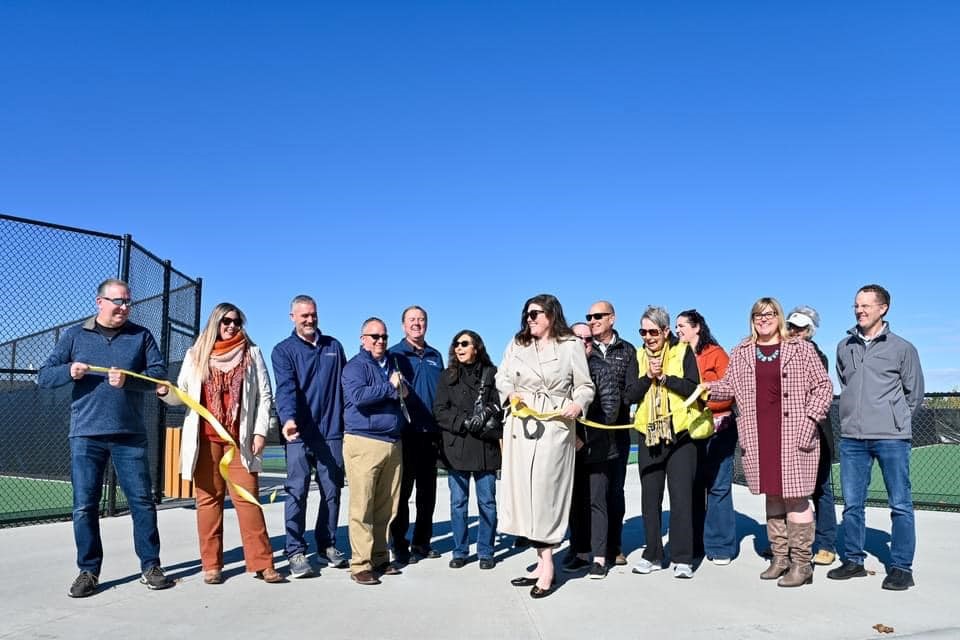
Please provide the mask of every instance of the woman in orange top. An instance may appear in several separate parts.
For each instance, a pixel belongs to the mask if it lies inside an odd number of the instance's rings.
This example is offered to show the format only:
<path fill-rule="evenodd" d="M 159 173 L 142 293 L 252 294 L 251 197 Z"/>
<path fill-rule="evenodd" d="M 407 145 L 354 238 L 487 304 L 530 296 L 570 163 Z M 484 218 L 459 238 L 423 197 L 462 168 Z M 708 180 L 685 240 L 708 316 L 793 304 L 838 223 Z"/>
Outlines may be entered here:
<path fill-rule="evenodd" d="M 716 565 L 728 565 L 737 554 L 739 546 L 736 534 L 735 514 L 731 492 L 735 450 L 738 442 L 736 425 L 731 409 L 733 400 L 707 402 L 714 416 L 715 434 L 705 440 L 696 440 L 699 464 L 697 478 L 694 487 L 694 538 L 697 555 L 704 555 Z M 695 353 L 701 380 L 707 382 L 722 379 L 730 358 L 713 336 L 703 316 L 694 309 L 681 312 L 677 317 L 676 330 L 679 341 L 687 342 Z"/>

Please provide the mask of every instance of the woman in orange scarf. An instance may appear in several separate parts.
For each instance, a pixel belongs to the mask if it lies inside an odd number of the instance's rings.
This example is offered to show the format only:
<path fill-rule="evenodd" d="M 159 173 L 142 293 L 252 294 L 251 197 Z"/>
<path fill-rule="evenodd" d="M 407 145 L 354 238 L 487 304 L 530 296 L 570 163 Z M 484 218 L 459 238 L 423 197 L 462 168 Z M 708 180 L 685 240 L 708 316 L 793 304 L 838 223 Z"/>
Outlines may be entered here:
<path fill-rule="evenodd" d="M 220 303 L 213 310 L 202 333 L 186 354 L 178 380 L 178 387 L 209 410 L 239 446 L 239 450 L 229 465 L 229 480 L 255 496 L 259 495 L 258 473 L 262 468 L 262 454 L 269 424 L 272 395 L 270 381 L 261 352 L 244 331 L 245 317 L 240 309 L 229 303 Z M 181 476 L 195 482 L 197 519 L 201 558 L 205 584 L 223 583 L 223 510 L 225 494 L 229 490 L 239 523 L 247 571 L 269 583 L 283 582 L 284 578 L 274 569 L 273 554 L 262 510 L 238 496 L 219 474 L 219 462 L 230 446 L 205 419 L 190 409 L 184 420 L 181 444 Z M 180 404 L 174 393 L 163 397 L 170 404 Z"/>

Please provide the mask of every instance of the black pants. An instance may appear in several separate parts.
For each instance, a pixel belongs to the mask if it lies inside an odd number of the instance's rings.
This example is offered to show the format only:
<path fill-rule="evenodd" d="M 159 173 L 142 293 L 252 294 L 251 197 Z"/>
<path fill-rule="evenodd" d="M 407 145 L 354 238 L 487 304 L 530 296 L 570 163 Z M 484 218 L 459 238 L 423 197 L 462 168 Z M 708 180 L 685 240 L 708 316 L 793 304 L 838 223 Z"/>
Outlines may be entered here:
<path fill-rule="evenodd" d="M 416 486 L 416 519 L 412 540 L 414 546 L 430 546 L 432 534 L 432 520 L 436 502 L 438 435 L 431 433 L 409 433 L 402 437 L 402 475 L 398 507 L 396 515 L 390 525 L 390 533 L 393 540 L 393 548 L 395 553 L 403 554 L 408 552 L 410 544 L 406 536 L 410 524 L 409 501 Z"/>
<path fill-rule="evenodd" d="M 608 547 L 606 555 L 609 564 L 612 564 L 617 555 L 622 553 L 622 535 L 625 513 L 625 503 L 624 488 L 631 444 L 630 435 L 630 430 L 622 429 L 616 431 L 616 442 L 618 454 L 618 458 L 610 462 L 611 472 L 607 495 L 608 515 Z"/>
<path fill-rule="evenodd" d="M 573 493 L 570 518 L 571 548 L 574 553 L 592 553 L 593 558 L 601 557 L 606 558 L 608 546 L 608 528 L 609 522 L 607 497 L 613 466 L 617 460 L 588 464 L 577 460 L 575 467 Z"/>
<path fill-rule="evenodd" d="M 661 531 L 662 521 L 662 505 L 665 483 L 668 487 L 670 500 L 670 520 L 669 533 L 672 561 L 676 563 L 693 564 L 693 488 L 697 465 L 697 448 L 686 433 L 681 433 L 679 439 L 672 444 L 647 447 L 641 441 L 638 454 L 638 459 L 642 491 L 642 512 L 644 523 L 646 547 L 642 555 L 647 560 L 654 563 L 662 561 L 664 556 Z"/>

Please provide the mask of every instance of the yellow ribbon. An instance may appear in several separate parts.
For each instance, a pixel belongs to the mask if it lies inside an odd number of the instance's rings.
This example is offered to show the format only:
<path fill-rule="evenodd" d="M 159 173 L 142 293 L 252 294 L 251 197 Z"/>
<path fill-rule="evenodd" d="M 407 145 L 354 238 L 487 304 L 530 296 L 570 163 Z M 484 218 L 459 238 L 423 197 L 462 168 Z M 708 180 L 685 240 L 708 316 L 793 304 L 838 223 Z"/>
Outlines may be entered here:
<path fill-rule="evenodd" d="M 558 419 L 571 420 L 558 411 L 541 413 L 535 411 L 523 403 L 523 401 L 515 397 L 510 398 L 510 407 L 512 415 L 519 418 L 531 418 L 536 420 L 545 421 Z M 684 400 L 681 407 L 676 408 L 667 415 L 673 415 L 682 409 L 686 409 L 699 399 L 705 399 L 706 386 L 700 383 L 692 394 Z M 590 427 L 609 430 L 635 428 L 635 424 L 617 425 L 607 425 L 588 420 L 584 418 L 577 418 L 576 421 Z"/>
<path fill-rule="evenodd" d="M 220 474 L 240 497 L 262 509 L 263 508 L 258 499 L 244 488 L 231 481 L 229 475 L 229 465 L 237 454 L 238 446 L 232 437 L 208 409 L 194 400 L 185 392 L 169 381 L 156 379 L 130 371 L 119 369 L 120 373 L 164 386 L 174 392 L 181 401 L 211 424 L 218 436 L 228 444 L 228 448 L 218 464 Z M 98 372 L 109 373 L 112 368 L 90 365 L 88 370 Z M 276 495 L 276 490 L 271 497 L 270 502 L 274 502 Z"/>

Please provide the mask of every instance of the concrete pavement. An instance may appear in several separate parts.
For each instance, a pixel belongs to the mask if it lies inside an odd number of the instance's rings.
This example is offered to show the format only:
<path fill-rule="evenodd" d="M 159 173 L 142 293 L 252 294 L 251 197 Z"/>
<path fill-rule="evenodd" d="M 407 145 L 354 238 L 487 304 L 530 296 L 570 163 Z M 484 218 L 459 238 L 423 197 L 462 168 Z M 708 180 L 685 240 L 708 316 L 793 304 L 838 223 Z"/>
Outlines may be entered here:
<path fill-rule="evenodd" d="M 65 595 L 76 574 L 71 524 L 67 522 L 0 530 L 0 635 L 1 639 L 228 637 L 238 639 L 277 636 L 331 638 L 492 638 L 533 639 L 595 638 L 762 639 L 960 638 L 960 609 L 954 569 L 960 514 L 918 511 L 918 551 L 915 567 L 917 587 L 900 593 L 882 591 L 883 561 L 888 555 L 889 512 L 868 508 L 868 567 L 877 574 L 844 582 L 828 581 L 824 568 L 817 568 L 812 586 L 786 590 L 756 577 L 768 564 L 756 552 L 766 542 L 761 498 L 735 486 L 740 556 L 727 567 L 704 562 L 691 581 L 675 579 L 670 571 L 635 576 L 628 567 L 615 567 L 604 581 L 559 573 L 560 587 L 550 597 L 534 601 L 525 589 L 511 587 L 508 579 L 521 575 L 535 558 L 531 550 L 516 551 L 505 538 L 496 551 L 496 569 L 480 572 L 475 560 L 458 571 L 447 567 L 452 546 L 449 530 L 449 494 L 444 477 L 439 480 L 434 544 L 444 558 L 422 561 L 370 588 L 353 584 L 346 570 L 323 569 L 319 577 L 270 586 L 245 575 L 235 514 L 229 509 L 225 518 L 226 582 L 216 587 L 203 584 L 198 558 L 194 510 L 182 507 L 162 508 L 159 517 L 164 567 L 178 585 L 166 591 L 152 592 L 139 584 L 129 515 L 101 520 L 105 552 L 100 591 L 91 598 L 74 600 Z M 639 482 L 633 466 L 627 484 L 626 548 L 631 561 L 639 560 L 642 535 Z M 279 570 L 284 573 L 282 500 L 265 508 Z M 345 525 L 339 530 L 340 548 L 349 552 Z M 893 634 L 881 634 L 872 627 L 879 623 L 895 629 Z M 280 481 L 264 477 L 264 487 Z M 316 496 L 309 503 L 315 515 Z M 341 519 L 345 523 L 346 494 Z"/>

